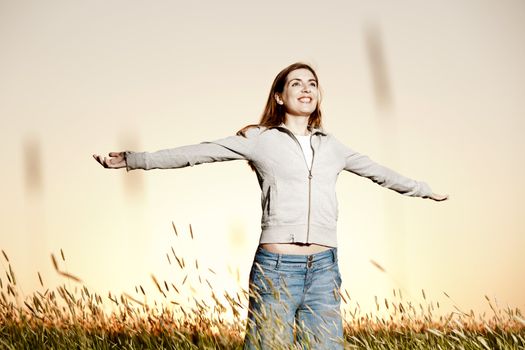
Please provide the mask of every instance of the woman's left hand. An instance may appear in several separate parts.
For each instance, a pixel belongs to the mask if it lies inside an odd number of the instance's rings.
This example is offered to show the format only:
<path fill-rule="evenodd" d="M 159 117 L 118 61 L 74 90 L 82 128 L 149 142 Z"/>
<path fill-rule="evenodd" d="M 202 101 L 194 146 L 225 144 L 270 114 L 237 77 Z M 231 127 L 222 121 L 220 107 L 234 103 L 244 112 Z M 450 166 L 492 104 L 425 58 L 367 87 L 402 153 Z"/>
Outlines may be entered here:
<path fill-rule="evenodd" d="M 444 195 L 443 195 L 432 193 L 433 194 L 426 198 L 428 198 L 432 199 L 436 201 L 443 201 L 448 199 L 449 198 L 448 194 Z"/>

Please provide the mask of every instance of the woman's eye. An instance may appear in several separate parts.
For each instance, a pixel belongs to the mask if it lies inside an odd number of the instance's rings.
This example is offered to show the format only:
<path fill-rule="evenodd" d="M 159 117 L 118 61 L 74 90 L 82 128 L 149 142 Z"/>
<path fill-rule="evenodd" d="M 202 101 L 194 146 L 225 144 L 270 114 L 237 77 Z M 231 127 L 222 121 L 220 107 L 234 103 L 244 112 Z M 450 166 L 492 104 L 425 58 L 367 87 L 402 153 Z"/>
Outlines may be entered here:
<path fill-rule="evenodd" d="M 294 82 L 293 84 L 292 82 L 292 86 L 297 86 L 298 84 L 298 82 Z"/>
<path fill-rule="evenodd" d="M 310 85 L 314 87 L 317 87 L 317 84 L 314 82 L 313 81 Z"/>

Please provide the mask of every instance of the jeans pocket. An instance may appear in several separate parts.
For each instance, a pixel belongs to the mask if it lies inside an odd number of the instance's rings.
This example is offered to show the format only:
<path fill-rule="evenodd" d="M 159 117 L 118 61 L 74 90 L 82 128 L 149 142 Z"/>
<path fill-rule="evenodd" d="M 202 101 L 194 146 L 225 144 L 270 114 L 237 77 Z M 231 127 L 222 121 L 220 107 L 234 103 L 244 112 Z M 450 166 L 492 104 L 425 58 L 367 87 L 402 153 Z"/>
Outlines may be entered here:
<path fill-rule="evenodd" d="M 263 295 L 275 294 L 279 290 L 280 282 L 280 275 L 278 271 L 273 270 L 267 266 L 255 263 L 250 274 L 250 284 L 256 294 Z"/>
<path fill-rule="evenodd" d="M 334 264 L 329 268 L 327 272 L 326 272 L 329 277 L 331 281 L 327 283 L 329 283 L 333 286 L 334 290 L 335 293 L 336 291 L 338 295 L 339 293 L 341 288 L 342 282 L 342 280 L 337 261 L 336 263 L 335 261 Z"/>
<path fill-rule="evenodd" d="M 337 269 L 336 280 L 336 284 L 338 289 L 340 289 L 342 284 L 342 280 L 340 272 Z"/>

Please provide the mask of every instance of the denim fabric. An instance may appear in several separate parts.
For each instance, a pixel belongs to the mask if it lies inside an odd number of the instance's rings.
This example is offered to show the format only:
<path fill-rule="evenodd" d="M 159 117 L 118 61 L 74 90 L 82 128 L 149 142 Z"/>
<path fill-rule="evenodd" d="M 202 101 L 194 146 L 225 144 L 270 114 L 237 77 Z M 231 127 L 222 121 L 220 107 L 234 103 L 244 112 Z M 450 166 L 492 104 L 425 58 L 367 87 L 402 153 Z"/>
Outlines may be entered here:
<path fill-rule="evenodd" d="M 247 329 L 243 349 L 279 349 L 295 347 L 306 349 L 343 349 L 343 331 L 340 304 L 341 298 L 339 293 L 341 278 L 338 266 L 337 247 L 316 254 L 308 255 L 277 254 L 258 247 L 250 274 L 249 289 L 250 293 Z"/>

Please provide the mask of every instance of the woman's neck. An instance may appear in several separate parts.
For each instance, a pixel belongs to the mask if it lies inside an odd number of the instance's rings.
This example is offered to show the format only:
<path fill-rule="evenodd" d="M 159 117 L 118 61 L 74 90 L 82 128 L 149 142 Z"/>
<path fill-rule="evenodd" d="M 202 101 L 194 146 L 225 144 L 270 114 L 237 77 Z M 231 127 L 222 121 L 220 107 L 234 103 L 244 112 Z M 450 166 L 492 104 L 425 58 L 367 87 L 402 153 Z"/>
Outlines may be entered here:
<path fill-rule="evenodd" d="M 309 117 L 307 116 L 292 116 L 286 115 L 284 123 L 287 128 L 294 134 L 299 135 L 308 135 L 309 133 L 307 126 L 308 128 L 308 123 Z"/>

